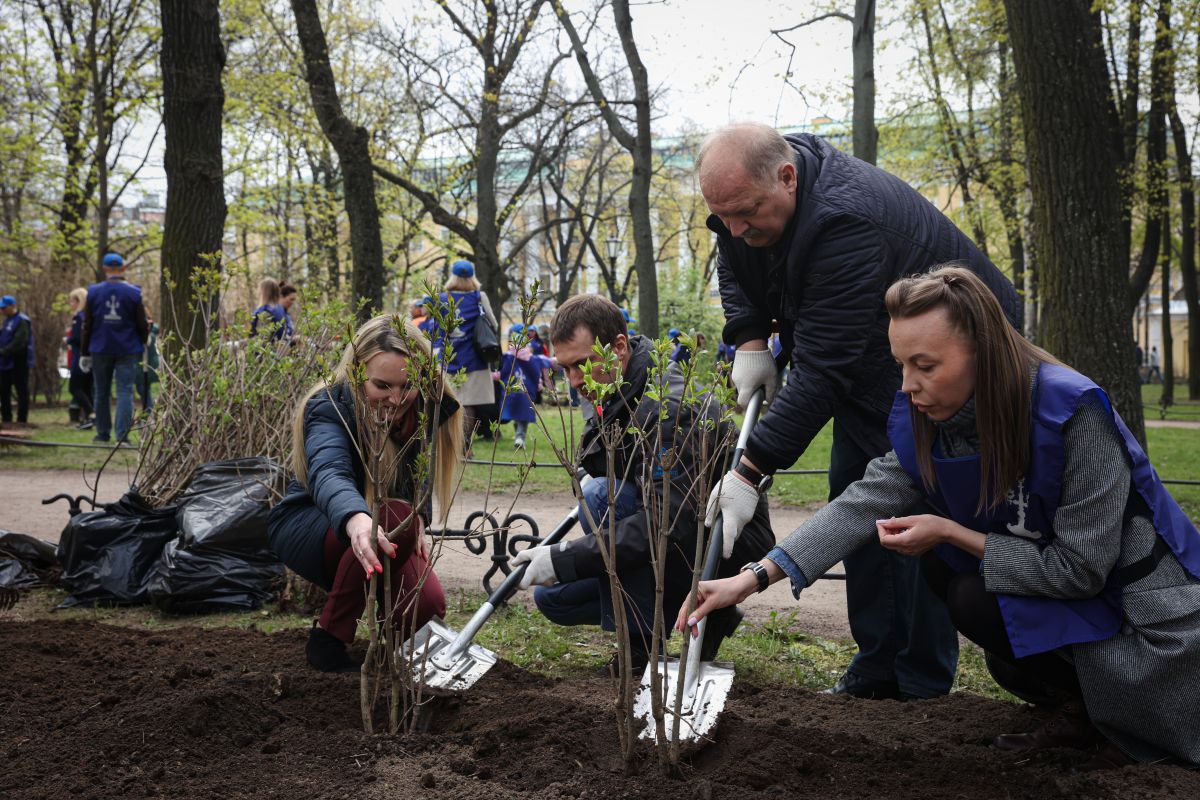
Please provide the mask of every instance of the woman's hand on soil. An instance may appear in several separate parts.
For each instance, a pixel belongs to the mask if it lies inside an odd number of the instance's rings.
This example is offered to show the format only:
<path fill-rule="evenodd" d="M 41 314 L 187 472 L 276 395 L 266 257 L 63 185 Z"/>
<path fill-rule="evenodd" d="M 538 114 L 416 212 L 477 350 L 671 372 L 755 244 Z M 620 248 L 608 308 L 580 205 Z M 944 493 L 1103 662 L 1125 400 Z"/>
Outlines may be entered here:
<path fill-rule="evenodd" d="M 758 587 L 757 579 L 752 572 L 746 571 L 732 577 L 718 580 L 699 582 L 697 596 L 697 606 L 689 616 L 687 599 L 678 612 L 675 629 L 685 633 L 689 628 L 693 637 L 698 635 L 698 622 L 712 612 L 736 604 L 755 592 Z"/>

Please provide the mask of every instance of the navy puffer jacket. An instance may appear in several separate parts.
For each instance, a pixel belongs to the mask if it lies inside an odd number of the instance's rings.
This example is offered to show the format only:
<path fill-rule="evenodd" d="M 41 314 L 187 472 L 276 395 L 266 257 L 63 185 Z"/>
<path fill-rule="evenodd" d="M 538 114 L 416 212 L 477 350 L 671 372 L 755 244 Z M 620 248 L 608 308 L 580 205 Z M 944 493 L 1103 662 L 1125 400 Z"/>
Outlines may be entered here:
<path fill-rule="evenodd" d="M 779 367 L 791 359 L 788 381 L 752 434 L 746 456 L 760 468 L 771 471 L 790 467 L 826 423 L 834 417 L 865 452 L 881 455 L 887 451 L 886 419 L 900 384 L 900 372 L 891 355 L 884 293 L 895 280 L 953 261 L 977 273 L 997 296 L 1010 322 L 1020 325 L 1023 312 L 1012 284 L 935 205 L 899 178 L 837 150 L 815 135 L 786 135 L 795 152 L 798 181 L 796 213 L 778 246 L 754 249 L 732 235 L 714 214 L 707 224 L 718 236 L 718 275 L 726 321 L 723 338 L 733 344 L 768 337 L 776 320 L 784 346 Z"/>

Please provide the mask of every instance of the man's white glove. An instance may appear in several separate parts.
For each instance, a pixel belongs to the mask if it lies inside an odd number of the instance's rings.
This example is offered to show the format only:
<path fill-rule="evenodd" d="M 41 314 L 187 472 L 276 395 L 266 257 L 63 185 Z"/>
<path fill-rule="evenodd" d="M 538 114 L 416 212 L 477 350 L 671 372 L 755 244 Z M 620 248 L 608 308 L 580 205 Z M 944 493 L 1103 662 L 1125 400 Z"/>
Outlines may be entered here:
<path fill-rule="evenodd" d="M 549 586 L 558 582 L 551 556 L 551 547 L 532 547 L 519 552 L 512 561 L 513 567 L 518 567 L 523 564 L 528 564 L 519 586 L 520 589 L 526 589 L 533 585 L 544 585 Z"/>
<path fill-rule="evenodd" d="M 731 471 L 724 476 L 720 482 L 711 492 L 706 508 L 705 525 L 711 528 L 715 523 L 718 513 L 723 515 L 722 559 L 727 559 L 731 556 L 735 542 L 744 526 L 753 518 L 759 501 L 759 491 L 747 483 Z"/>
<path fill-rule="evenodd" d="M 82 356 L 79 360 L 79 368 L 84 373 L 90 373 L 92 369 L 92 358 L 89 356 Z"/>
<path fill-rule="evenodd" d="M 765 387 L 765 404 L 769 404 L 773 399 L 780 386 L 780 379 L 775 360 L 769 349 L 761 350 L 750 350 L 738 349 L 735 354 L 730 378 L 738 392 L 737 403 L 740 408 L 746 409 L 753 394 L 760 386 Z"/>

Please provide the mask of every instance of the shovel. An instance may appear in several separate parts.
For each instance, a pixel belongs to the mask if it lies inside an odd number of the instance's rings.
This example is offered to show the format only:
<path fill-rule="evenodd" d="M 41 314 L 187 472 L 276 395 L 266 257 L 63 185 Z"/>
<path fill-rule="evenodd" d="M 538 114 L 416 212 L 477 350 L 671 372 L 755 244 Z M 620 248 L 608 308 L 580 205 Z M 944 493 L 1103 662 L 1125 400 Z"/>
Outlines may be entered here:
<path fill-rule="evenodd" d="M 690 645 L 685 665 L 676 658 L 665 658 L 658 663 L 659 679 L 663 681 L 664 735 L 670 741 L 674 728 L 676 700 L 682 690 L 682 701 L 678 712 L 680 742 L 697 741 L 715 726 L 732 686 L 735 671 L 732 662 L 702 662 L 700 657 L 708 620 L 707 616 L 697 624 L 697 635 Z M 655 740 L 657 727 L 652 708 L 652 664 L 647 664 L 634 704 L 634 714 L 646 724 L 639 737 Z M 731 464 L 737 464 L 745 449 L 751 431 L 759 416 L 765 395 L 764 390 L 760 389 L 753 394 L 748 405 Z M 707 581 L 715 578 L 721 559 L 723 535 L 723 515 L 713 526 L 701 579 Z M 683 676 L 682 688 L 680 684 L 681 672 Z"/>
<path fill-rule="evenodd" d="M 527 562 L 514 570 L 475 613 L 460 633 L 445 625 L 441 619 L 435 617 L 414 634 L 402 647 L 403 654 L 410 663 L 414 679 L 428 687 L 453 692 L 466 691 L 494 666 L 498 658 L 497 654 L 471 641 L 499 606 L 508 600 L 516 592 L 528 566 Z M 578 504 L 538 546 L 549 547 L 557 543 L 573 528 L 579 517 L 579 507 Z M 592 479 L 585 475 L 581 478 L 581 486 Z"/>

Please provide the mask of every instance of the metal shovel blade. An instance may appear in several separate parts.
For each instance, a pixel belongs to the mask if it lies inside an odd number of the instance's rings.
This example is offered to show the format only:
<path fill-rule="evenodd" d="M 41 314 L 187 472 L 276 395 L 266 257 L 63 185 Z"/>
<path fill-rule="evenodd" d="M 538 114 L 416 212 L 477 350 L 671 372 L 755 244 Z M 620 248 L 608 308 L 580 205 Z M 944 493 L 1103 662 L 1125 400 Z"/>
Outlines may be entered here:
<path fill-rule="evenodd" d="M 446 626 L 440 618 L 433 618 L 403 645 L 404 657 L 410 664 L 414 680 L 422 683 L 428 687 L 453 692 L 466 691 L 490 670 L 498 660 L 497 654 L 479 645 L 463 639 L 464 635 Z"/>
<path fill-rule="evenodd" d="M 683 686 L 684 693 L 679 715 L 679 742 L 697 741 L 706 735 L 716 724 L 733 684 L 735 672 L 733 662 L 697 662 L 694 667 L 698 672 L 695 676 L 687 675 Z M 675 717 L 674 711 L 682 665 L 679 659 L 670 658 L 659 661 L 659 680 L 665 673 L 664 712 L 665 739 L 672 740 Z M 657 727 L 652 710 L 651 665 L 647 665 L 634 706 L 635 717 L 646 721 L 646 726 L 640 734 L 640 738 L 652 740 L 656 739 Z"/>

